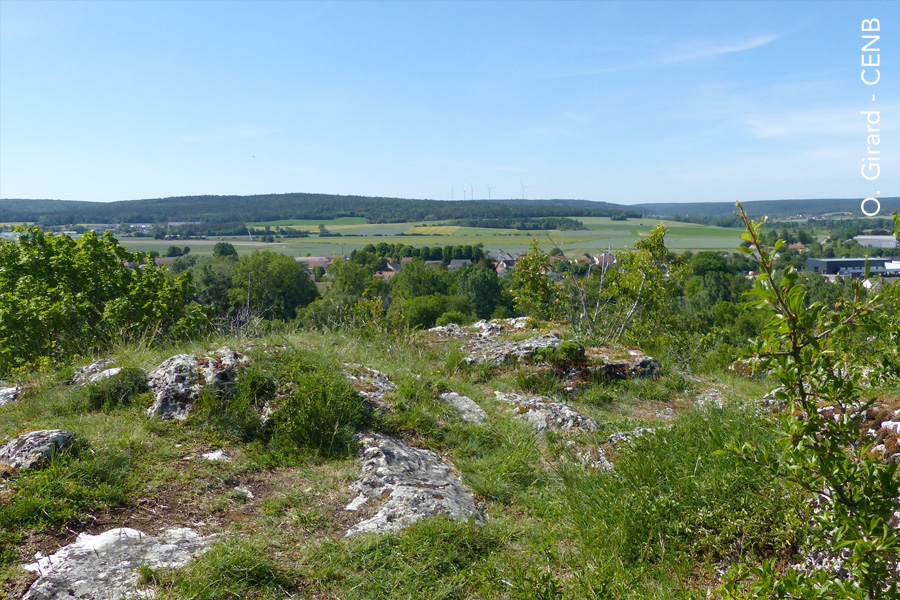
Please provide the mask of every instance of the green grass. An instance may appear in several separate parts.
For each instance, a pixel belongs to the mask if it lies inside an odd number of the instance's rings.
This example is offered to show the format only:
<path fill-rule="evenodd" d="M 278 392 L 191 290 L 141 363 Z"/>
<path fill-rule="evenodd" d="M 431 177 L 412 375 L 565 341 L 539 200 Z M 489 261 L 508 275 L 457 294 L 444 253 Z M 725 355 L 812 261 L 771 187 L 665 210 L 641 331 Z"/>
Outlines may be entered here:
<path fill-rule="evenodd" d="M 144 415 L 152 396 L 134 385 L 133 375 L 75 391 L 62 384 L 63 375 L 37 375 L 25 399 L 0 409 L 0 443 L 22 430 L 59 427 L 75 431 L 86 443 L 74 454 L 56 458 L 47 469 L 12 478 L 0 502 L 0 586 L 19 559 L 24 536 L 121 514 L 123 526 L 144 502 L 171 504 L 182 520 L 206 522 L 225 539 L 181 571 L 142 571 L 143 580 L 163 598 L 480 598 L 487 599 L 596 598 L 672 600 L 702 593 L 716 563 L 737 556 L 787 555 L 798 530 L 795 498 L 757 469 L 712 453 L 733 439 L 771 445 L 772 425 L 753 412 L 735 408 L 688 413 L 668 422 L 648 422 L 657 407 L 682 405 L 704 386 L 671 371 L 658 378 L 594 384 L 574 396 L 564 393 L 553 365 L 490 367 L 465 364 L 458 342 L 427 344 L 423 333 L 361 337 L 345 332 L 322 334 L 287 329 L 252 340 L 252 364 L 231 391 L 203 394 L 186 422 L 163 422 Z M 434 450 L 455 468 L 489 518 L 484 526 L 432 518 L 395 534 L 342 538 L 352 519 L 342 508 L 356 495 L 350 486 L 358 472 L 354 432 L 371 430 L 401 437 L 413 445 Z M 509 406 L 494 399 L 493 390 L 538 392 L 563 400 L 601 421 L 598 433 L 536 435 Z M 398 387 L 389 397 L 392 411 L 368 413 L 342 375 L 342 362 L 356 362 L 388 374 Z M 615 451 L 615 472 L 606 475 L 583 467 L 573 453 L 600 443 L 612 432 L 641 425 L 663 428 Z M 203 352 L 223 346 L 239 349 L 240 339 L 214 338 L 171 349 L 124 345 L 115 351 L 132 374 L 145 373 L 176 352 Z M 490 417 L 484 425 L 465 424 L 451 407 L 434 399 L 447 388 L 468 395 L 485 409 Z M 764 383 L 723 375 L 735 391 L 727 397 L 758 397 Z M 233 463 L 207 463 L 190 457 L 224 447 Z M 259 420 L 259 407 L 277 396 L 276 411 L 268 428 Z M 252 487 L 256 498 L 249 501 L 233 492 L 238 483 Z"/>
<path fill-rule="evenodd" d="M 287 238 L 275 243 L 250 242 L 247 236 L 220 238 L 234 244 L 239 254 L 248 253 L 255 248 L 263 248 L 293 256 L 346 254 L 372 243 L 408 244 L 415 247 L 483 244 L 487 250 L 503 249 L 513 253 L 527 251 L 533 238 L 540 240 L 543 248 L 548 251 L 556 244 L 571 256 L 632 247 L 635 241 L 648 234 L 658 221 L 651 219 L 630 219 L 626 221 L 613 221 L 605 217 L 586 217 L 579 219 L 585 223 L 587 230 L 546 232 L 445 226 L 443 221 L 387 224 L 366 224 L 358 218 L 346 217 L 332 221 L 289 220 L 251 223 L 253 227 L 283 227 L 315 233 L 322 222 L 331 233 L 341 233 L 342 237 Z M 670 232 L 666 239 L 667 247 L 676 250 L 733 250 L 741 241 L 741 230 L 665 221 Z M 218 239 L 174 241 L 143 238 L 122 238 L 121 242 L 130 250 L 165 252 L 170 245 L 187 245 L 197 254 L 209 254 Z M 420 235 L 403 235 L 409 231 Z"/>

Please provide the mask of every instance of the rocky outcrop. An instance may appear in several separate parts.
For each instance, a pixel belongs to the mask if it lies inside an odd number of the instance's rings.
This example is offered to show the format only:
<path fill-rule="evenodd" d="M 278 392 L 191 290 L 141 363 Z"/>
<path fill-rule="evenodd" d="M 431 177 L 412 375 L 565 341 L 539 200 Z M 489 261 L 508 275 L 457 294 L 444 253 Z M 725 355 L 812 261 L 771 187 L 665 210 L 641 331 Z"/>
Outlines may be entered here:
<path fill-rule="evenodd" d="M 17 386 L 6 386 L 4 387 L 0 386 L 0 407 L 17 400 L 21 393 L 21 388 Z"/>
<path fill-rule="evenodd" d="M 23 434 L 6 444 L 0 451 L 0 463 L 3 467 L 3 473 L 7 474 L 24 469 L 38 468 L 55 455 L 67 449 L 71 444 L 75 437 L 73 432 L 55 429 L 57 430 L 40 430 Z"/>
<path fill-rule="evenodd" d="M 390 494 L 376 515 L 357 524 L 348 530 L 347 537 L 360 533 L 395 531 L 406 527 L 419 520 L 436 516 L 443 516 L 462 521 L 473 519 L 479 523 L 483 523 L 483 516 L 475 505 L 473 497 L 450 467 L 433 451 L 411 447 L 399 439 L 378 434 L 371 434 L 362 438 L 362 459 L 361 478 L 353 486 L 360 493 L 344 510 L 356 511 L 364 504 Z"/>
<path fill-rule="evenodd" d="M 614 444 L 622 442 L 629 443 L 636 437 L 646 434 L 652 433 L 656 430 L 652 428 L 637 427 L 633 430 L 626 432 L 617 432 L 611 435 L 605 442 L 607 444 Z"/>
<path fill-rule="evenodd" d="M 700 394 L 695 399 L 695 406 L 698 408 L 714 407 L 719 408 L 723 408 L 725 405 L 725 399 L 723 391 L 721 389 L 713 387 L 706 390 Z"/>
<path fill-rule="evenodd" d="M 642 377 L 654 377 L 660 372 L 660 363 L 655 358 L 648 356 L 637 350 L 628 350 L 628 357 L 621 357 L 601 354 L 598 358 L 602 363 L 595 366 L 591 366 L 587 369 L 593 379 L 603 381 L 621 380 Z"/>
<path fill-rule="evenodd" d="M 148 385 L 155 395 L 155 401 L 148 411 L 148 416 L 157 416 L 164 419 L 185 420 L 204 386 L 220 390 L 233 383 L 239 369 L 249 362 L 246 356 L 228 349 L 220 349 L 211 355 L 197 357 L 187 354 L 179 354 L 168 359 L 148 374 Z"/>
<path fill-rule="evenodd" d="M 477 337 L 463 349 L 469 353 L 465 360 L 468 364 L 476 364 L 480 363 L 498 366 L 511 363 L 524 362 L 532 359 L 538 350 L 543 349 L 556 350 L 562 342 L 553 332 L 519 341 L 513 341 L 495 338 L 493 336 Z"/>
<path fill-rule="evenodd" d="M 376 407 L 383 409 L 388 409 L 392 406 L 385 398 L 397 388 L 387 375 L 376 370 L 354 363 L 344 363 L 345 370 L 344 377 L 356 387 L 360 395 Z"/>
<path fill-rule="evenodd" d="M 34 563 L 23 566 L 27 570 L 38 573 L 39 577 L 24 596 L 22 600 L 54 600 L 144 598 L 153 597 L 153 591 L 140 588 L 138 568 L 142 565 L 155 569 L 181 567 L 210 548 L 215 536 L 201 536 L 192 530 L 185 528 L 168 530 L 158 537 L 151 537 L 135 529 L 117 528 L 98 535 L 80 534 L 74 543 L 64 547 L 51 556 L 41 557 Z"/>
<path fill-rule="evenodd" d="M 596 446 L 577 453 L 578 458 L 586 466 L 597 471 L 605 472 L 609 472 L 613 470 L 613 465 L 608 459 L 602 447 Z"/>
<path fill-rule="evenodd" d="M 452 406 L 459 411 L 463 421 L 476 424 L 483 423 L 487 418 L 487 413 L 476 403 L 469 397 L 450 391 L 440 394 L 440 400 Z"/>
<path fill-rule="evenodd" d="M 530 422 L 536 431 L 543 431 L 549 429 L 578 429 L 586 431 L 595 431 L 599 426 L 596 420 L 577 411 L 569 405 L 555 401 L 543 396 L 527 396 L 518 394 L 495 391 L 495 395 L 498 400 L 513 405 L 519 409 L 521 418 Z"/>
<path fill-rule="evenodd" d="M 441 337 L 456 338 L 469 336 L 467 332 L 463 330 L 460 326 L 454 323 L 450 323 L 445 326 L 439 326 L 429 329 L 428 331 Z"/>
<path fill-rule="evenodd" d="M 118 374 L 123 369 L 120 367 L 115 367 L 116 361 L 113 359 L 101 359 L 83 367 L 77 368 L 72 377 L 67 383 L 77 387 L 90 383 L 98 382 Z"/>

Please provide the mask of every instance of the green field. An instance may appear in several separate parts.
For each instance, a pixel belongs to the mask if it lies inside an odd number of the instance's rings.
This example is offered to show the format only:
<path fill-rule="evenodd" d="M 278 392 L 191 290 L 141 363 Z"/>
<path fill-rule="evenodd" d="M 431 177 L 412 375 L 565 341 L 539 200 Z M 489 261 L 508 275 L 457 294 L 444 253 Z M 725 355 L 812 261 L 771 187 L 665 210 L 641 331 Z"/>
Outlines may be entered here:
<path fill-rule="evenodd" d="M 314 232 L 322 222 L 331 233 L 341 233 L 340 237 L 285 238 L 275 243 L 251 242 L 247 236 L 184 241 L 154 240 L 146 238 L 121 238 L 122 243 L 132 250 L 165 252 L 170 245 L 189 246 L 195 254 L 209 254 L 220 239 L 234 244 L 240 254 L 263 248 L 294 256 L 344 254 L 379 242 L 408 244 L 415 247 L 483 244 L 487 251 L 501 249 L 513 253 L 526 251 L 535 237 L 546 251 L 557 245 L 569 256 L 633 247 L 636 240 L 647 235 L 658 222 L 652 219 L 632 219 L 617 222 L 605 217 L 581 218 L 587 229 L 579 231 L 527 231 L 449 226 L 442 222 L 386 224 L 366 224 L 360 219 L 348 217 L 331 221 L 275 221 L 251 223 L 253 227 L 288 227 Z M 734 250 L 740 243 L 742 230 L 668 221 L 664 221 L 669 230 L 666 240 L 667 246 L 674 251 L 695 250 Z"/>

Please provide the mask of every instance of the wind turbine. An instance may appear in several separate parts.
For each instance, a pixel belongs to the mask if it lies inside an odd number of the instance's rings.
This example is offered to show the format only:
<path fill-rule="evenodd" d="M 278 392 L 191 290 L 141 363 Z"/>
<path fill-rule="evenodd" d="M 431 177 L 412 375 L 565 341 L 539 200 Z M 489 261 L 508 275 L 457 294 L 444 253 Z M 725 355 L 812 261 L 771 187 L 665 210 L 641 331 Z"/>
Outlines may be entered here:
<path fill-rule="evenodd" d="M 522 190 L 522 200 L 525 200 L 525 189 L 530 188 L 530 186 L 525 186 L 523 182 L 520 179 L 520 183 Z"/>
<path fill-rule="evenodd" d="M 470 182 L 470 200 L 474 200 L 474 188 L 472 184 Z"/>
<path fill-rule="evenodd" d="M 451 201 L 455 200 L 454 199 L 454 188 L 455 187 L 451 186 Z"/>
<path fill-rule="evenodd" d="M 488 190 L 488 199 L 491 200 L 491 195 L 492 189 L 494 189 L 498 186 L 490 186 L 486 185 L 486 186 Z"/>

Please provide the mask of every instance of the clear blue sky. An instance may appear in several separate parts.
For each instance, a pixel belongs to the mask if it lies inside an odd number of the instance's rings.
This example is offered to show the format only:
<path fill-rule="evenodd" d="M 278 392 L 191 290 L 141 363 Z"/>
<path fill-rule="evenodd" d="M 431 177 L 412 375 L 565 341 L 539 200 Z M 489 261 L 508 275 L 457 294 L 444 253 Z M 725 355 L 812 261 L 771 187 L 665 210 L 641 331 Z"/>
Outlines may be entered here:
<path fill-rule="evenodd" d="M 0 0 L 0 197 L 106 201 L 183 195 L 312 192 L 442 199 L 472 197 L 515 198 L 533 198 L 575 198 L 626 203 L 870 196 L 900 195 L 900 2 L 316 2 L 97 2 Z M 865 18 L 881 19 L 880 83 L 869 88 L 860 81 L 860 21 Z M 882 173 L 875 182 L 864 181 L 859 170 L 866 147 L 866 122 L 859 110 L 880 110 Z"/>

